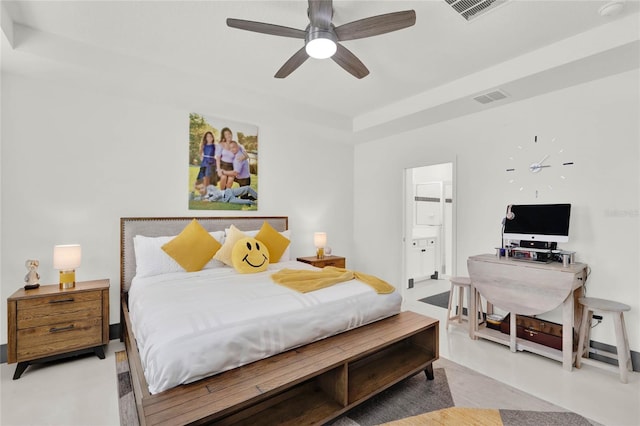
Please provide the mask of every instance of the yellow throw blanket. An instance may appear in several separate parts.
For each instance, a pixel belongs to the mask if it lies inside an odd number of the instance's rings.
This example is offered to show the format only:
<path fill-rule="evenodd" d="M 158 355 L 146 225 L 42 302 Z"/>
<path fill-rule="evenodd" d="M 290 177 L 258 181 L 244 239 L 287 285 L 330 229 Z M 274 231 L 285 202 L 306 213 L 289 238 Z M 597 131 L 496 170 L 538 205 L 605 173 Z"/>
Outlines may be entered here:
<path fill-rule="evenodd" d="M 370 286 L 379 294 L 388 294 L 393 292 L 395 288 L 386 282 L 374 276 L 359 272 L 346 270 L 346 269 L 329 266 L 319 270 L 305 270 L 283 269 L 271 275 L 273 281 L 294 290 L 304 293 L 328 287 L 341 282 L 357 279 Z"/>

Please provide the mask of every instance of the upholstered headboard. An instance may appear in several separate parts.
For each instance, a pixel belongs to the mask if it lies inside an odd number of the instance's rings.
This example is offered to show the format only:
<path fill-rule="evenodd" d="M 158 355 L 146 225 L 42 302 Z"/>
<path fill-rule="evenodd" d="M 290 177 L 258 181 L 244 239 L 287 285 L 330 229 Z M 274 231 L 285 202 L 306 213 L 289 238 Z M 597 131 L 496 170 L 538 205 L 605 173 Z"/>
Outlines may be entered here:
<path fill-rule="evenodd" d="M 151 217 L 141 218 L 131 217 L 129 218 L 121 218 L 120 222 L 121 252 L 120 258 L 121 266 L 120 270 L 121 292 L 127 293 L 136 270 L 136 264 L 133 240 L 134 236 L 139 235 L 154 237 L 178 235 L 195 217 Z M 233 224 L 241 231 L 259 230 L 265 220 L 274 228 L 281 232 L 288 229 L 288 217 L 280 216 L 261 217 L 255 216 L 245 217 L 196 217 L 199 223 L 210 232 L 223 230 Z"/>

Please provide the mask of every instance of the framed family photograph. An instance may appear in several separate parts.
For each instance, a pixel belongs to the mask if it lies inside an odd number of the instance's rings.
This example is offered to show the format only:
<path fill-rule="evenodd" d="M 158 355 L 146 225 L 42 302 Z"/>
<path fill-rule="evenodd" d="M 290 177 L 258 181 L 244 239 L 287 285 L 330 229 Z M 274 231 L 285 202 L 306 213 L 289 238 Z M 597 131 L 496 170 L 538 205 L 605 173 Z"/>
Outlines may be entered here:
<path fill-rule="evenodd" d="M 207 116 L 190 112 L 189 139 L 189 210 L 258 210 L 258 127 L 254 125 L 230 120 Z"/>

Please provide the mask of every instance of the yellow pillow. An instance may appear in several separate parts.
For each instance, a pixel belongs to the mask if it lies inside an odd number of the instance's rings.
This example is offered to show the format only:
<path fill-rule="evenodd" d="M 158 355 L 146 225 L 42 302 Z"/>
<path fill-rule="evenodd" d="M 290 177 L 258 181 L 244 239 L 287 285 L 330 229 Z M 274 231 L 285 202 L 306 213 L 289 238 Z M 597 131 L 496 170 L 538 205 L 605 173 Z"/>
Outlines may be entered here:
<path fill-rule="evenodd" d="M 255 238 L 259 241 L 263 242 L 266 246 L 269 252 L 270 258 L 270 263 L 277 263 L 280 259 L 282 255 L 290 244 L 290 240 L 285 237 L 271 226 L 268 222 L 265 221 Z"/>
<path fill-rule="evenodd" d="M 234 246 L 237 241 L 248 236 L 233 225 L 232 224 L 226 233 L 225 241 L 221 248 L 215 253 L 214 259 L 218 260 L 224 263 L 229 266 L 233 267 L 232 256 L 232 251 Z"/>
<path fill-rule="evenodd" d="M 252 237 L 248 237 L 240 239 L 236 242 L 232 250 L 232 257 L 233 267 L 240 273 L 255 273 L 267 270 L 269 263 L 269 252 L 265 244 Z"/>
<path fill-rule="evenodd" d="M 208 231 L 194 218 L 182 231 L 182 232 L 170 241 L 162 246 L 162 249 L 178 263 L 183 268 L 188 272 L 200 271 L 211 259 L 214 255 L 221 247 L 220 243 L 208 233 Z"/>

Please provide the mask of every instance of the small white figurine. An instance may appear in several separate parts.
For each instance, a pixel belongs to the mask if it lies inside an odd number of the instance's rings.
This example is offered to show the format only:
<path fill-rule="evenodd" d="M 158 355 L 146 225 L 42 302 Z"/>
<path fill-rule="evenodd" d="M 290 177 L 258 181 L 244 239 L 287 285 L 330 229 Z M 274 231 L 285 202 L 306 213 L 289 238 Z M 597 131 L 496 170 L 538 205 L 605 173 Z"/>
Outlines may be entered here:
<path fill-rule="evenodd" d="M 28 290 L 29 289 L 34 289 L 39 287 L 39 275 L 37 269 L 39 266 L 39 260 L 28 260 L 25 262 L 25 266 L 29 272 L 26 275 L 24 280 L 26 284 L 24 288 Z"/>

